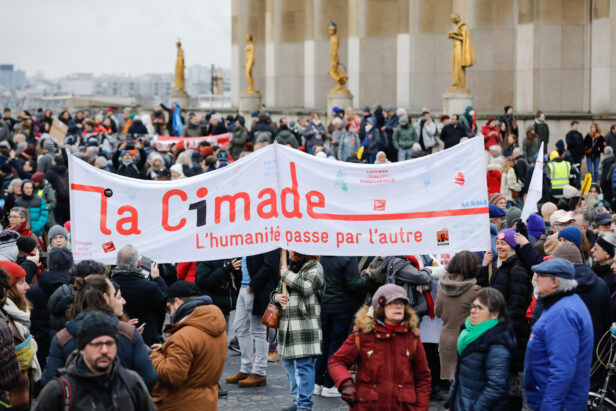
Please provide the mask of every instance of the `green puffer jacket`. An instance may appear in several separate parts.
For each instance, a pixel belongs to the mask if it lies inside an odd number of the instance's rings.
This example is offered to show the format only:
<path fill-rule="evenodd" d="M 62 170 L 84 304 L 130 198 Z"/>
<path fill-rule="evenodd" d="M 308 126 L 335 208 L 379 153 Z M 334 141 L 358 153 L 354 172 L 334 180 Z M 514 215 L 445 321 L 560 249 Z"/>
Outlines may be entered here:
<path fill-rule="evenodd" d="M 399 125 L 394 131 L 393 138 L 394 147 L 398 150 L 403 149 L 410 149 L 414 144 L 418 142 L 418 137 L 414 127 L 410 125 L 403 127 Z"/>

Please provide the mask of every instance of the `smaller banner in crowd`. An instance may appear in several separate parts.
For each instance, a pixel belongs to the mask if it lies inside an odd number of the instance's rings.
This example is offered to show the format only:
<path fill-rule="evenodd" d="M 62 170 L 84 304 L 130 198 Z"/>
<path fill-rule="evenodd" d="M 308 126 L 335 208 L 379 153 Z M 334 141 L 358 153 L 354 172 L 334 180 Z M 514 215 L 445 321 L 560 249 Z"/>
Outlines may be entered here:
<path fill-rule="evenodd" d="M 423 254 L 452 254 L 462 250 L 483 251 L 490 248 L 486 174 L 483 141 L 477 138 L 429 156 L 402 162 L 378 165 L 354 164 L 320 158 L 276 144 L 263 148 L 221 169 L 194 177 L 166 182 L 135 180 L 99 170 L 72 156 L 70 162 L 72 249 L 77 260 L 91 259 L 113 264 L 117 250 L 130 243 L 144 255 L 162 263 L 221 259 L 257 254 L 281 247 L 310 255 L 337 255 L 341 256 Z"/>
<path fill-rule="evenodd" d="M 196 137 L 182 137 L 160 136 L 155 137 L 152 142 L 158 151 L 165 152 L 169 151 L 172 144 L 177 144 L 182 141 L 186 149 L 197 149 L 202 141 L 207 141 L 212 145 L 217 145 L 224 149 L 228 149 L 230 140 L 230 133 L 219 134 L 219 135 Z"/>

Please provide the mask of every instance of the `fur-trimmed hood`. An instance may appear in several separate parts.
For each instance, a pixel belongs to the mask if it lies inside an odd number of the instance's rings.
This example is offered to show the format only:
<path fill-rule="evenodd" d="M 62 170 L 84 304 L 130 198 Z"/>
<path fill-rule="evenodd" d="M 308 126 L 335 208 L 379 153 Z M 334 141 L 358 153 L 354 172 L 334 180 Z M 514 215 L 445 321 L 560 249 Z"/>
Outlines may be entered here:
<path fill-rule="evenodd" d="M 362 306 L 355 315 L 355 326 L 362 332 L 366 334 L 374 331 L 376 327 L 377 323 L 373 316 L 373 310 L 371 306 Z M 411 307 L 407 305 L 406 308 L 407 312 L 409 312 L 409 320 L 402 323 L 401 325 L 408 325 L 411 331 L 417 328 L 419 321 L 417 316 Z"/>

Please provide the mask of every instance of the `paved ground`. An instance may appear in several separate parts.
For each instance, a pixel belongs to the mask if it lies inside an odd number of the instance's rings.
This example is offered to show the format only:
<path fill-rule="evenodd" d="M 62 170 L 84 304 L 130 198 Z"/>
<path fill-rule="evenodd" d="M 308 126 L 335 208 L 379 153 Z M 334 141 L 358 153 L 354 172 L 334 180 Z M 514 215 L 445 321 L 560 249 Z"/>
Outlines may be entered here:
<path fill-rule="evenodd" d="M 225 367 L 221 381 L 221 387 L 229 392 L 228 397 L 219 399 L 219 411 L 234 411 L 238 410 L 247 411 L 251 410 L 270 411 L 278 410 L 291 404 L 292 402 L 289 392 L 288 380 L 281 361 L 273 363 L 268 363 L 267 376 L 267 387 L 241 388 L 236 385 L 224 383 L 226 376 L 234 375 L 239 371 L 240 363 L 240 355 L 229 350 L 227 356 Z M 337 411 L 348 410 L 348 406 L 340 398 L 325 398 L 318 396 L 313 396 L 314 405 L 313 410 Z M 440 408 L 436 404 L 430 407 L 430 411 L 436 411 Z"/>

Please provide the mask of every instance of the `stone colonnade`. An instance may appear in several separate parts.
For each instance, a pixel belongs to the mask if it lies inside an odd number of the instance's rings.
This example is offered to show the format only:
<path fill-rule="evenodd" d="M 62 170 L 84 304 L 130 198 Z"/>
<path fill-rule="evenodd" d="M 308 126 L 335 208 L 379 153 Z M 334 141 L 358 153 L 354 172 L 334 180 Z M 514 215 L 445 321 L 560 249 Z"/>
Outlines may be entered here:
<path fill-rule="evenodd" d="M 415 112 L 426 106 L 439 111 L 442 106 L 441 96 L 450 84 L 451 45 L 446 33 L 453 28 L 449 18 L 450 13 L 457 11 L 468 24 L 478 63 L 468 71 L 468 85 L 474 97 L 475 108 L 481 112 L 500 112 L 505 105 L 513 105 L 517 111 L 531 113 L 539 109 L 553 113 L 607 113 L 616 111 L 616 0 L 232 0 L 232 100 L 237 107 L 240 91 L 247 86 L 243 71 L 245 35 L 252 33 L 256 47 L 255 88 L 261 91 L 265 106 L 279 109 L 306 108 L 324 109 L 333 83 L 327 74 L 329 62 L 329 40 L 327 28 L 331 19 L 336 21 L 340 38 L 340 57 L 349 74 L 348 87 L 353 95 L 355 108 L 376 104 L 401 106 Z"/>

